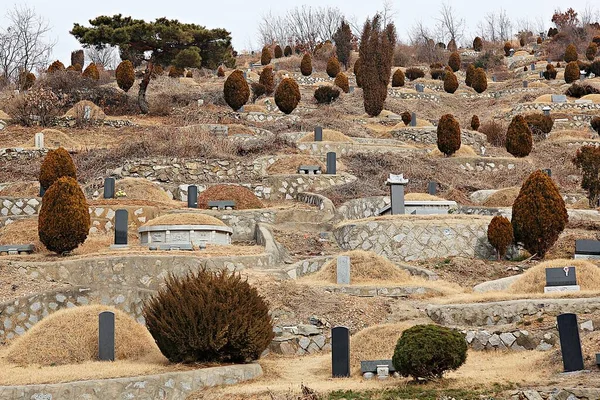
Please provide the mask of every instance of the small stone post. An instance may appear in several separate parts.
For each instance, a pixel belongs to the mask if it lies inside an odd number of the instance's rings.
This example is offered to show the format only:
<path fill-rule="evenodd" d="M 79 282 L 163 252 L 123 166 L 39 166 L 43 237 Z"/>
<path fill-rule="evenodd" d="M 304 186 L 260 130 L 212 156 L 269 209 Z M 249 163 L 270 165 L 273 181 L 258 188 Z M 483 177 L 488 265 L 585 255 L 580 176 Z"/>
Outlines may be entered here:
<path fill-rule="evenodd" d="M 387 186 L 390 186 L 391 208 L 391 215 L 396 215 L 405 214 L 404 193 L 404 188 L 408 183 L 409 181 L 403 177 L 403 174 L 397 175 L 390 174 L 390 175 L 386 183 Z"/>

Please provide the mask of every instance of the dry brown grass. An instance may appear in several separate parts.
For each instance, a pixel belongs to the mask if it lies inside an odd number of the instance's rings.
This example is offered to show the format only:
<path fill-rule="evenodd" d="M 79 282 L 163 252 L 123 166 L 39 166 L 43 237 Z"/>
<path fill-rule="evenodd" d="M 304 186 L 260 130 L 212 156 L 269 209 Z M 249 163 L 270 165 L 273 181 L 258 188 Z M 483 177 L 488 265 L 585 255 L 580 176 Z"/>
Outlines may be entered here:
<path fill-rule="evenodd" d="M 412 192 L 413 193 L 409 193 L 405 194 L 405 200 L 410 201 L 445 201 L 445 199 L 437 196 L 431 195 L 426 193 L 422 193 Z"/>
<path fill-rule="evenodd" d="M 337 142 L 354 143 L 354 141 L 349 137 L 338 131 L 327 129 L 323 129 L 323 142 Z M 300 139 L 297 141 L 300 143 L 310 142 L 314 142 L 314 133 L 309 133 Z"/>
<path fill-rule="evenodd" d="M 171 213 L 160 216 L 151 220 L 144 224 L 144 226 L 173 225 L 206 225 L 227 226 L 221 220 L 209 215 L 196 212 L 181 212 L 177 213 Z"/>
<path fill-rule="evenodd" d="M 560 131 L 555 131 L 551 132 L 548 138 L 549 141 L 578 141 L 582 139 L 590 140 L 588 139 L 594 139 L 594 135 L 592 132 L 583 130 L 562 130 Z"/>
<path fill-rule="evenodd" d="M 167 193 L 157 184 L 143 178 L 126 178 L 115 181 L 115 191 L 123 190 L 126 194 L 126 199 L 149 200 L 167 203 L 172 202 Z"/>
<path fill-rule="evenodd" d="M 446 214 L 448 215 L 421 215 L 417 216 L 404 214 L 402 215 L 388 215 L 341 222 L 336 227 L 340 227 L 351 224 L 352 225 L 372 221 L 387 221 L 396 219 L 396 220 L 400 221 L 404 219 L 409 219 L 413 222 L 438 221 L 442 220 L 446 222 L 467 223 L 476 220 L 480 220 L 491 221 L 491 217 L 486 216 L 474 215 Z"/>
<path fill-rule="evenodd" d="M 296 154 L 280 158 L 273 163 L 267 170 L 271 174 L 296 174 L 299 166 L 302 165 L 311 165 L 320 166 L 322 171 L 324 172 L 326 168 L 325 164 L 323 163 L 316 157 L 302 154 Z"/>
<path fill-rule="evenodd" d="M 244 106 L 244 112 L 254 112 L 267 113 L 267 108 L 264 106 L 259 105 L 255 104 L 247 104 L 245 105 Z"/>
<path fill-rule="evenodd" d="M 22 336 L 11 343 L 6 356 L 7 361 L 20 366 L 37 365 L 44 366 L 74 364 L 97 360 L 98 354 L 98 314 L 104 311 L 111 311 L 115 313 L 115 359 L 120 360 L 139 360 L 146 359 L 160 361 L 164 359 L 148 330 L 125 313 L 110 306 L 96 305 L 90 305 L 61 310 L 48 316 L 34 326 Z"/>
<path fill-rule="evenodd" d="M 264 207 L 262 203 L 251 190 L 239 185 L 229 185 L 223 184 L 210 187 L 198 195 L 198 208 L 207 210 L 209 201 L 228 200 L 233 200 L 235 203 L 235 209 L 238 210 L 263 208 Z"/>
<path fill-rule="evenodd" d="M 84 107 L 89 106 L 91 109 L 91 116 L 95 119 L 105 119 L 106 116 L 102 109 L 96 105 L 92 102 L 87 100 L 82 100 L 76 104 L 65 113 L 64 117 L 71 117 L 76 118 L 83 113 Z"/>
<path fill-rule="evenodd" d="M 513 187 L 509 188 L 500 189 L 487 198 L 484 202 L 483 205 L 487 207 L 511 207 L 516 199 L 520 191 L 520 187 Z"/>
<path fill-rule="evenodd" d="M 19 181 L 17 182 L 13 182 L 0 189 L 0 196 L 9 197 L 39 197 L 39 181 Z"/>
<path fill-rule="evenodd" d="M 56 129 L 52 129 L 48 128 L 41 131 L 44 135 L 44 148 L 54 149 L 59 147 L 63 147 L 66 149 L 78 149 L 83 148 L 83 144 L 81 142 L 78 138 L 73 136 Z M 35 140 L 33 136 L 32 138 L 22 145 L 22 147 L 29 148 L 33 148 L 35 145 Z"/>
<path fill-rule="evenodd" d="M 416 126 L 417 128 L 424 127 L 433 127 L 432 123 L 425 119 L 417 118 Z M 407 126 L 402 122 L 393 126 L 390 130 L 395 130 L 407 128 L 411 128 L 411 125 Z"/>
<path fill-rule="evenodd" d="M 545 94 L 536 98 L 533 102 L 536 103 L 552 103 L 552 95 L 550 94 Z"/>
<path fill-rule="evenodd" d="M 9 115 L 4 112 L 5 111 L 0 110 L 0 119 L 4 120 L 5 122 L 10 120 L 12 119 Z"/>
<path fill-rule="evenodd" d="M 37 218 L 33 217 L 32 218 L 20 219 L 13 222 L 0 228 L 0 245 L 21 244 L 33 244 L 36 253 L 45 249 L 38 236 L 38 227 Z"/>
<path fill-rule="evenodd" d="M 596 104 L 600 103 L 600 94 L 590 94 L 582 97 L 581 98 L 581 99 L 586 100 L 592 100 L 594 104 L 595 102 Z"/>
<path fill-rule="evenodd" d="M 507 290 L 512 293 L 544 293 L 545 282 L 545 268 L 561 268 L 567 266 L 574 266 L 576 270 L 577 282 L 583 291 L 596 291 L 600 289 L 600 268 L 596 265 L 588 261 L 580 260 L 574 260 L 558 259 L 541 263 L 531 268 L 524 273 L 521 278 L 512 284 Z"/>
<path fill-rule="evenodd" d="M 462 145 L 455 153 L 450 156 L 453 157 L 458 157 L 456 158 L 465 157 L 478 157 L 478 155 L 471 146 L 467 145 Z M 446 156 L 435 146 L 429 155 L 436 158 L 445 158 Z"/>

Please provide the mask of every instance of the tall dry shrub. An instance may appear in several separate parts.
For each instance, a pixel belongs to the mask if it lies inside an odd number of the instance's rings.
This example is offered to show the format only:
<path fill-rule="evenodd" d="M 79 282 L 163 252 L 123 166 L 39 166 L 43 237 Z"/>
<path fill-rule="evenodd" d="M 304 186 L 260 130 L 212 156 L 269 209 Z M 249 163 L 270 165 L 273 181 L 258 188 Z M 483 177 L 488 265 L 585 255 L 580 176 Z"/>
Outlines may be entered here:
<path fill-rule="evenodd" d="M 506 217 L 496 215 L 492 220 L 488 226 L 487 233 L 488 240 L 497 252 L 497 260 L 500 261 L 506 254 L 508 247 L 513 241 L 513 229 L 510 221 Z"/>
<path fill-rule="evenodd" d="M 345 93 L 349 93 L 349 82 L 347 77 L 343 72 L 339 72 L 334 81 L 334 85 L 335 85 L 341 89 Z"/>
<path fill-rule="evenodd" d="M 473 40 L 473 47 L 474 51 L 478 52 L 482 51 L 483 47 L 483 43 L 482 39 L 478 36 Z"/>
<path fill-rule="evenodd" d="M 472 86 L 472 82 L 473 76 L 475 72 L 475 67 L 471 62 L 467 67 L 466 71 L 465 84 L 466 86 L 470 87 Z"/>
<path fill-rule="evenodd" d="M 50 74 L 58 71 L 62 71 L 65 70 L 65 67 L 63 63 L 58 60 L 56 60 L 49 66 L 46 72 Z"/>
<path fill-rule="evenodd" d="M 398 67 L 398 70 L 397 68 L 392 76 L 392 87 L 403 87 L 405 84 L 405 76 L 404 72 L 400 69 Z"/>
<path fill-rule="evenodd" d="M 598 207 L 600 198 L 600 147 L 592 145 L 586 145 L 577 150 L 576 154 L 572 161 L 577 168 L 582 171 L 582 177 L 581 188 L 587 191 L 588 195 L 588 203 L 591 209 Z"/>
<path fill-rule="evenodd" d="M 359 57 L 356 61 L 353 67 L 353 73 L 354 73 L 357 85 L 360 88 L 362 88 L 362 82 L 361 69 L 362 61 L 360 57 L 359 55 Z"/>
<path fill-rule="evenodd" d="M 333 57 L 330 57 L 327 63 L 326 70 L 327 73 L 330 78 L 335 78 L 340 71 L 340 66 L 338 61 L 336 57 L 332 56 Z"/>
<path fill-rule="evenodd" d="M 350 56 L 352 48 L 352 37 L 353 37 L 350 25 L 346 21 L 342 20 L 339 27 L 333 35 L 333 39 L 335 43 L 336 49 L 336 56 L 339 61 L 344 67 L 347 71 L 350 61 Z"/>
<path fill-rule="evenodd" d="M 87 78 L 90 79 L 97 81 L 100 79 L 100 75 L 97 67 L 95 63 L 92 63 L 88 65 L 88 67 L 83 71 L 82 75 Z"/>
<path fill-rule="evenodd" d="M 55 181 L 62 177 L 70 177 L 77 180 L 77 173 L 75 165 L 69 153 L 64 148 L 60 147 L 55 150 L 49 150 L 41 164 L 39 175 L 40 186 L 43 190 L 47 190 Z"/>
<path fill-rule="evenodd" d="M 271 94 L 272 94 L 275 88 L 273 68 L 273 67 L 269 65 L 262 69 L 259 79 L 259 83 L 263 85 L 264 85 L 266 94 L 270 95 Z"/>
<path fill-rule="evenodd" d="M 310 76 L 312 73 L 312 61 L 311 57 L 309 53 L 305 53 L 301 61 L 300 69 L 303 76 Z"/>
<path fill-rule="evenodd" d="M 116 80 L 118 85 L 123 91 L 127 92 L 133 85 L 135 80 L 135 76 L 133 64 L 129 60 L 125 60 L 120 63 L 117 68 L 115 72 Z"/>
<path fill-rule="evenodd" d="M 284 78 L 279 84 L 275 92 L 274 99 L 278 109 L 286 114 L 290 114 L 297 106 L 301 98 L 299 87 L 295 80 L 291 78 Z"/>
<path fill-rule="evenodd" d="M 477 131 L 479 131 L 478 130 L 480 126 L 480 120 L 478 116 L 477 115 L 473 115 L 471 119 L 470 125 L 472 130 Z"/>
<path fill-rule="evenodd" d="M 589 61 L 593 61 L 595 58 L 598 52 L 598 45 L 595 43 L 593 42 L 589 44 L 586 50 L 586 57 Z"/>
<path fill-rule="evenodd" d="M 471 81 L 471 87 L 478 93 L 483 93 L 486 89 L 487 91 L 487 77 L 485 71 L 481 68 L 476 68 L 473 74 Z"/>
<path fill-rule="evenodd" d="M 454 73 L 461 69 L 460 68 L 461 64 L 461 59 L 459 53 L 455 51 L 451 53 L 451 54 L 448 61 L 448 64 Z"/>
<path fill-rule="evenodd" d="M 235 111 L 239 110 L 248 100 L 250 96 L 250 89 L 248 83 L 244 77 L 243 72 L 239 70 L 235 70 L 229 75 L 224 84 L 224 98 L 227 104 Z"/>
<path fill-rule="evenodd" d="M 271 52 L 269 48 L 265 46 L 262 50 L 261 57 L 261 65 L 265 66 L 267 65 L 271 62 L 272 58 Z"/>
<path fill-rule="evenodd" d="M 274 55 L 276 59 L 284 57 L 283 56 L 283 52 L 281 47 L 279 46 L 281 45 L 276 45 L 274 51 Z"/>
<path fill-rule="evenodd" d="M 448 93 L 452 94 L 457 90 L 459 85 L 458 82 L 456 75 L 451 71 L 446 71 L 444 75 L 444 90 Z"/>
<path fill-rule="evenodd" d="M 531 153 L 533 142 L 532 133 L 524 117 L 520 115 L 516 115 L 512 120 L 508 128 L 506 136 L 506 150 L 515 157 L 525 157 Z"/>
<path fill-rule="evenodd" d="M 287 57 L 291 56 L 292 54 L 292 49 L 290 45 L 287 45 L 284 50 L 284 56 Z"/>
<path fill-rule="evenodd" d="M 441 117 L 438 123 L 437 130 L 437 148 L 446 156 L 450 156 L 460 149 L 461 145 L 461 130 L 458 121 L 450 114 L 446 114 Z"/>
<path fill-rule="evenodd" d="M 573 62 L 578 60 L 578 56 L 577 47 L 573 44 L 569 44 L 566 48 L 564 56 L 564 61 L 568 63 Z"/>
<path fill-rule="evenodd" d="M 573 61 L 568 63 L 565 69 L 564 76 L 565 82 L 569 84 L 570 83 L 577 81 L 580 77 L 580 69 L 578 63 L 575 61 Z"/>

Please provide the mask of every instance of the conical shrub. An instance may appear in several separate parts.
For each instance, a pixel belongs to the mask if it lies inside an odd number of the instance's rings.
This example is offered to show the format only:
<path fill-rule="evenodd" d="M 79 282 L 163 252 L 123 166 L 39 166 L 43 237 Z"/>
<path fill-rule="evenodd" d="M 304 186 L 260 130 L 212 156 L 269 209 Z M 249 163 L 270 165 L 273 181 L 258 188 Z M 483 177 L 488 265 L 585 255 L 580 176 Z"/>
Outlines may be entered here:
<path fill-rule="evenodd" d="M 459 85 L 458 82 L 456 75 L 451 71 L 446 71 L 444 78 L 444 90 L 448 93 L 452 94 L 457 90 Z"/>
<path fill-rule="evenodd" d="M 476 37 L 473 42 L 473 47 L 474 51 L 478 52 L 482 51 L 483 47 L 483 43 L 481 38 L 480 37 Z"/>
<path fill-rule="evenodd" d="M 76 180 L 70 177 L 61 177 L 52 184 L 45 193 L 43 197 L 38 219 L 38 232 L 40 240 L 48 250 L 61 254 L 75 249 L 86 240 L 90 227 L 90 217 L 88 205 L 84 195 Z"/>
<path fill-rule="evenodd" d="M 48 67 L 47 72 L 48 73 L 50 74 L 59 71 L 64 71 L 65 69 L 65 67 L 63 63 L 58 60 L 56 60 Z"/>
<path fill-rule="evenodd" d="M 465 84 L 466 86 L 471 87 L 472 85 L 472 79 L 475 72 L 475 67 L 473 64 L 469 64 L 467 67 L 466 71 Z"/>
<path fill-rule="evenodd" d="M 361 67 L 362 61 L 359 57 L 354 64 L 353 69 L 353 73 L 354 73 L 357 85 L 360 89 L 362 86 L 362 78 L 360 74 L 361 74 Z"/>
<path fill-rule="evenodd" d="M 595 58 L 598 52 L 598 46 L 597 44 L 592 42 L 592 43 L 589 44 L 586 50 L 586 57 L 589 61 L 593 61 Z"/>
<path fill-rule="evenodd" d="M 287 45 L 284 50 L 284 56 L 287 57 L 291 56 L 292 54 L 292 49 L 290 45 Z"/>
<path fill-rule="evenodd" d="M 283 52 L 281 47 L 279 46 L 281 45 L 276 45 L 274 51 L 274 55 L 276 59 L 283 57 Z"/>
<path fill-rule="evenodd" d="M 83 72 L 83 77 L 94 80 L 99 80 L 100 78 L 99 72 L 97 67 L 95 63 L 92 63 L 88 65 L 88 66 Z"/>
<path fill-rule="evenodd" d="M 404 72 L 400 69 L 396 69 L 392 77 L 392 87 L 403 87 L 405 84 L 405 76 Z"/>
<path fill-rule="evenodd" d="M 217 70 L 217 76 L 219 77 L 223 77 L 225 76 L 225 72 L 222 66 L 219 66 Z"/>
<path fill-rule="evenodd" d="M 572 83 L 576 81 L 580 78 L 580 71 L 578 63 L 575 61 L 573 61 L 568 63 L 565 69 L 564 76 L 565 82 L 568 83 Z"/>
<path fill-rule="evenodd" d="M 470 125 L 472 130 L 476 131 L 479 129 L 480 125 L 480 120 L 478 116 L 473 114 Z"/>
<path fill-rule="evenodd" d="M 301 61 L 301 67 L 300 65 L 301 72 L 303 76 L 310 76 L 312 73 L 312 61 L 311 57 L 309 53 L 305 53 Z"/>
<path fill-rule="evenodd" d="M 331 56 L 328 61 L 327 63 L 326 70 L 327 73 L 330 78 L 335 78 L 340 72 L 340 65 L 336 57 L 335 56 Z"/>
<path fill-rule="evenodd" d="M 261 57 L 261 65 L 266 66 L 264 65 L 268 65 L 271 62 L 272 58 L 271 52 L 269 48 L 268 47 L 264 47 L 262 50 Z"/>
<path fill-rule="evenodd" d="M 64 148 L 61 147 L 55 150 L 49 150 L 42 163 L 40 168 L 39 179 L 41 190 L 46 190 L 57 180 L 62 177 L 70 177 L 77 180 L 76 167 L 70 155 Z"/>
<path fill-rule="evenodd" d="M 578 60 L 578 55 L 576 46 L 572 44 L 569 44 L 566 49 L 565 52 L 564 57 L 564 61 L 568 63 L 573 62 Z"/>
<path fill-rule="evenodd" d="M 135 80 L 135 76 L 133 64 L 129 60 L 125 60 L 120 63 L 117 68 L 115 72 L 116 78 L 117 83 L 120 88 L 126 92 L 133 86 Z"/>
<path fill-rule="evenodd" d="M 532 255 L 537 254 L 541 259 L 546 253 L 556 241 L 568 222 L 568 216 L 564 201 L 558 189 L 550 177 L 545 173 L 539 170 L 532 173 L 523 184 L 512 208 L 512 223 L 515 241 L 522 243 L 525 249 Z"/>
<path fill-rule="evenodd" d="M 229 75 L 224 84 L 224 98 L 227 104 L 235 111 L 239 110 L 248 100 L 250 96 L 250 88 L 244 77 L 243 72 L 239 70 L 235 70 Z"/>
<path fill-rule="evenodd" d="M 334 84 L 340 88 L 344 93 L 349 93 L 349 82 L 347 77 L 343 72 L 339 72 L 334 81 Z"/>
<path fill-rule="evenodd" d="M 461 59 L 459 53 L 455 51 L 451 53 L 451 54 L 448 61 L 448 64 L 454 73 L 461 69 L 460 68 L 461 64 Z"/>
<path fill-rule="evenodd" d="M 500 260 L 505 256 L 509 245 L 513 242 L 513 229 L 510 221 L 505 216 L 494 216 L 488 227 L 487 234 L 488 240 L 495 249 L 497 253 L 497 259 Z"/>
<path fill-rule="evenodd" d="M 269 95 L 272 94 L 275 88 L 274 78 L 273 71 L 273 67 L 269 65 L 268 64 L 261 72 L 259 79 L 259 83 L 265 86 L 265 93 Z"/>
<path fill-rule="evenodd" d="M 449 156 L 455 153 L 461 146 L 461 130 L 458 121 L 450 114 L 446 114 L 441 117 L 438 123 L 437 130 L 437 147 L 444 155 Z"/>
<path fill-rule="evenodd" d="M 512 120 L 508 128 L 506 138 L 506 148 L 509 153 L 516 157 L 525 157 L 531 153 L 533 143 L 531 130 L 522 115 L 516 115 Z"/>
<path fill-rule="evenodd" d="M 474 72 L 472 77 L 471 84 L 472 88 L 478 93 L 483 93 L 486 89 L 487 91 L 487 77 L 485 71 L 481 68 L 476 68 Z"/>
<path fill-rule="evenodd" d="M 301 96 L 299 88 L 297 83 L 291 78 L 284 78 L 280 83 L 276 89 L 274 99 L 276 104 L 280 111 L 284 112 L 285 114 L 289 114 L 296 108 L 299 103 Z"/>

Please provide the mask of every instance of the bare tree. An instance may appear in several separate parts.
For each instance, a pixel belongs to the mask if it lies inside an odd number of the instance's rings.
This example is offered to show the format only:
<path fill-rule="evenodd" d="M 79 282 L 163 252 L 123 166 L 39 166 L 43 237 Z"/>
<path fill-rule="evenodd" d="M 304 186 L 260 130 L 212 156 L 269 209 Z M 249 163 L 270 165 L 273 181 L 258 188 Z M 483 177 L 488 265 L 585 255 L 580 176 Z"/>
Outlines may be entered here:
<path fill-rule="evenodd" d="M 507 15 L 506 10 L 500 9 L 498 16 L 498 29 L 500 40 L 505 41 L 509 40 L 512 36 L 512 23 Z"/>
<path fill-rule="evenodd" d="M 598 11 L 588 3 L 587 3 L 585 8 L 580 14 L 580 19 L 582 27 L 584 28 L 595 22 L 597 22 L 599 15 Z"/>
<path fill-rule="evenodd" d="M 381 18 L 381 22 L 383 26 L 387 26 L 389 23 L 393 23 L 395 19 L 399 12 L 394 8 L 392 0 L 384 0 L 381 10 L 376 13 L 379 14 Z"/>
<path fill-rule="evenodd" d="M 410 44 L 415 48 L 417 53 L 416 55 L 418 60 L 430 63 L 441 61 L 441 55 L 442 51 L 436 46 L 436 42 L 434 39 L 434 33 L 420 21 L 413 25 L 408 33 Z"/>
<path fill-rule="evenodd" d="M 106 70 L 115 69 L 118 61 L 116 48 L 112 46 L 106 46 L 99 48 L 92 46 L 93 47 L 86 48 L 85 51 L 87 58 L 93 63 L 99 66 L 103 66 Z"/>
<path fill-rule="evenodd" d="M 484 21 L 480 22 L 478 26 L 482 34 L 481 37 L 490 42 L 506 41 L 512 38 L 512 23 L 504 9 L 501 9 L 497 12 L 491 12 L 485 15 Z M 526 19 L 524 23 L 530 24 Z"/>
<path fill-rule="evenodd" d="M 455 11 L 449 3 L 442 3 L 438 18 L 437 18 L 443 42 L 446 39 L 453 41 L 458 45 L 464 34 L 465 24 L 465 20 L 457 16 Z"/>

